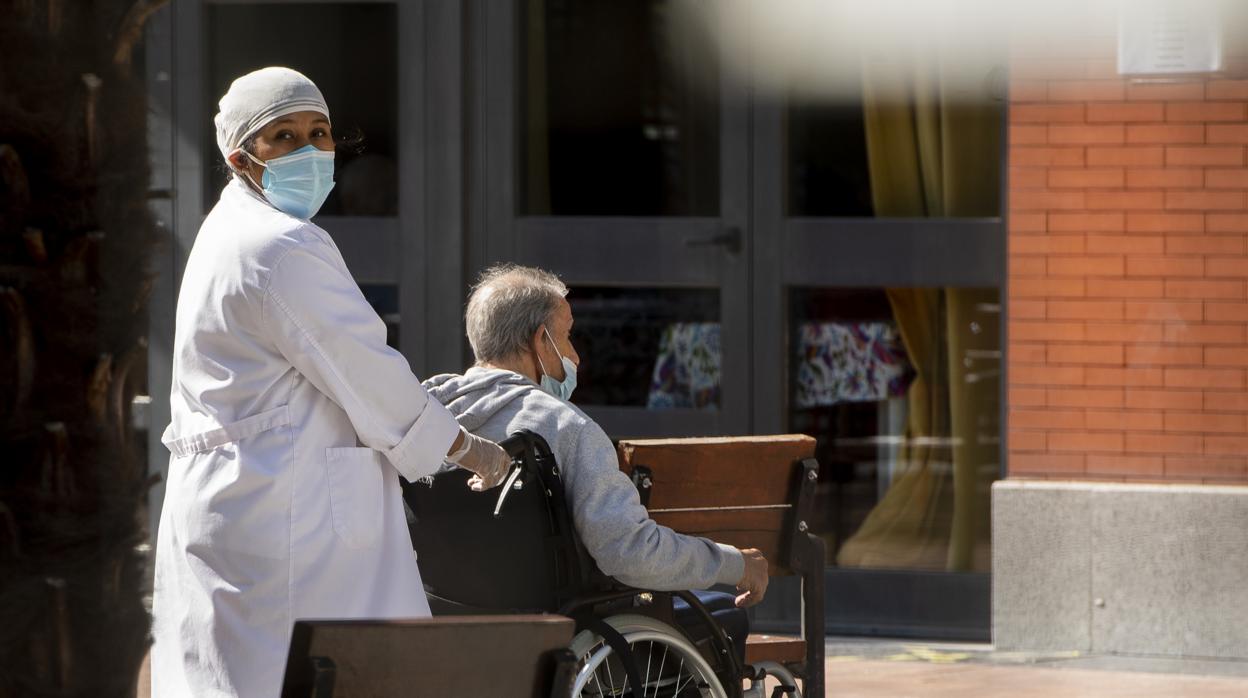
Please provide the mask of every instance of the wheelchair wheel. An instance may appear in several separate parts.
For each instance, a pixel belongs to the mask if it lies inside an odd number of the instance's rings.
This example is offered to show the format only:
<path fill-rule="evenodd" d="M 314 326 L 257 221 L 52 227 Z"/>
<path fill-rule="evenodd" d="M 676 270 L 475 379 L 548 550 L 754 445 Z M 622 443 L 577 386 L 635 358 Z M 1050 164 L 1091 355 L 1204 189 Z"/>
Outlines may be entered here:
<path fill-rule="evenodd" d="M 623 635 L 633 654 L 633 660 L 644 687 L 634 695 L 674 698 L 727 698 L 726 692 L 710 665 L 681 632 L 662 622 L 645 616 L 623 614 L 606 618 L 605 622 Z M 590 631 L 582 631 L 572 641 L 571 650 L 583 663 L 578 673 L 572 695 L 578 698 L 601 698 L 624 695 L 630 690 L 623 665 L 603 639 Z"/>

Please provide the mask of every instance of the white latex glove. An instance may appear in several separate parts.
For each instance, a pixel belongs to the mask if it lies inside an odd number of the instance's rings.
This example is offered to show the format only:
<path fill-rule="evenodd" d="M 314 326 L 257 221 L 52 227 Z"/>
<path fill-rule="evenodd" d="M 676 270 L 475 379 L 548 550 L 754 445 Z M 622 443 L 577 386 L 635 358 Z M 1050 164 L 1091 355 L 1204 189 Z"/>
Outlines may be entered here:
<path fill-rule="evenodd" d="M 484 491 L 497 486 L 503 482 L 509 471 L 511 464 L 511 459 L 504 449 L 493 442 L 470 433 L 461 427 L 463 442 L 458 450 L 448 456 L 446 460 L 474 473 L 467 483 L 473 491 Z"/>

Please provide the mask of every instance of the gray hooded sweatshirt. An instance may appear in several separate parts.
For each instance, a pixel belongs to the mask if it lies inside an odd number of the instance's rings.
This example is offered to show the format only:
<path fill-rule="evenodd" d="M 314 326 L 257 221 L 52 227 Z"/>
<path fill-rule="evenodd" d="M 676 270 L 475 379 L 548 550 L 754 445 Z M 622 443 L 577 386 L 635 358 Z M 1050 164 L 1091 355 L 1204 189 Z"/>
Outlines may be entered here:
<path fill-rule="evenodd" d="M 561 471 L 576 530 L 601 571 L 630 586 L 659 590 L 704 589 L 716 584 L 736 584 L 743 576 L 744 562 L 738 549 L 702 538 L 680 534 L 651 520 L 630 479 L 619 468 L 615 448 L 603 430 L 577 407 L 552 396 L 524 376 L 507 370 L 473 367 L 465 375 L 441 374 L 423 382 L 429 393 L 448 408 L 465 429 L 495 442 L 525 428 L 543 437 L 551 447 Z"/>

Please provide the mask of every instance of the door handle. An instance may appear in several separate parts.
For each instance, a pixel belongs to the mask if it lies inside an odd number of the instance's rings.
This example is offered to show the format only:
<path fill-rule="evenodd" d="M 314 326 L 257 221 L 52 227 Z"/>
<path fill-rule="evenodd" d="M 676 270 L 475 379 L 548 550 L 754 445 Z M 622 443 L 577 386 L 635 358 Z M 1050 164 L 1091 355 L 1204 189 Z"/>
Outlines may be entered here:
<path fill-rule="evenodd" d="M 741 252 L 743 245 L 743 236 L 741 228 L 734 226 L 726 228 L 723 232 L 707 238 L 685 240 L 686 247 L 719 247 L 732 254 L 736 255 Z"/>

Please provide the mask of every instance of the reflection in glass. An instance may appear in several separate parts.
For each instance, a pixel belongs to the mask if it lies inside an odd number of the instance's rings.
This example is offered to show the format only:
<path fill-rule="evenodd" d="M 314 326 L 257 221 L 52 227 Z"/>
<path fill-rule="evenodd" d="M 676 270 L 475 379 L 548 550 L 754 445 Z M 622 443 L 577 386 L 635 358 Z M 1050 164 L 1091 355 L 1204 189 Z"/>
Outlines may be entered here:
<path fill-rule="evenodd" d="M 790 105 L 788 122 L 789 152 L 789 213 L 795 216 L 824 216 L 869 217 L 874 215 L 867 163 L 861 104 L 827 104 L 809 103 Z"/>
<path fill-rule="evenodd" d="M 721 365 L 719 293 L 711 289 L 633 289 L 598 287 L 571 287 L 568 297 L 574 320 L 572 341 L 581 359 L 574 402 L 583 405 L 630 406 L 659 410 L 677 408 L 717 409 L 720 401 Z"/>
<path fill-rule="evenodd" d="M 659 0 L 528 0 L 521 44 L 524 52 L 519 213 L 530 215 L 714 215 L 718 209 L 718 70 L 712 41 L 694 32 L 677 31 L 679 2 Z"/>
<path fill-rule="evenodd" d="M 335 137 L 339 144 L 336 162 L 336 184 L 319 215 L 397 216 L 397 48 L 396 7 L 391 3 L 281 3 L 207 3 L 205 9 L 207 24 L 207 72 L 205 104 L 210 106 L 206 133 L 213 133 L 210 120 L 217 101 L 237 76 L 268 65 L 287 66 L 304 73 L 319 86 L 329 106 Z M 228 174 L 213 137 L 205 138 L 205 201 L 209 208 L 217 199 Z"/>
<path fill-rule="evenodd" d="M 964 571 L 990 570 L 989 488 L 1000 472 L 1000 298 L 997 289 L 932 288 L 890 289 L 794 289 L 790 291 L 790 430 L 816 436 L 821 473 L 816 531 L 827 540 L 831 563 L 844 567 Z"/>
<path fill-rule="evenodd" d="M 967 89 L 964 75 L 946 72 L 939 57 L 917 49 L 909 55 L 864 58 L 855 82 L 845 76 L 855 71 L 840 71 L 837 91 L 795 90 L 789 97 L 787 124 L 788 154 L 788 209 L 791 216 L 889 217 L 912 218 L 991 217 L 1000 216 L 1000 189 L 1001 137 L 1004 103 L 996 93 L 995 68 L 985 63 L 983 80 L 976 89 Z"/>

